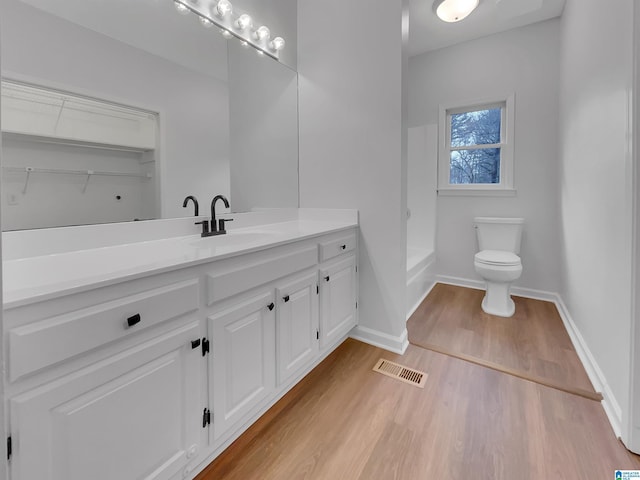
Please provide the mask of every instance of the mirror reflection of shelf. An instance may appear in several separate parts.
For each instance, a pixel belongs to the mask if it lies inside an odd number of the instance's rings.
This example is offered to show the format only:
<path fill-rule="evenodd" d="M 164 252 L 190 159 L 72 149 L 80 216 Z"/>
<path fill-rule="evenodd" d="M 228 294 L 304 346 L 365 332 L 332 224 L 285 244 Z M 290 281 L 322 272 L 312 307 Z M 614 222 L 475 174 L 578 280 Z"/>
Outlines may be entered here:
<path fill-rule="evenodd" d="M 26 194 L 31 173 L 55 174 L 78 175 L 86 176 L 86 180 L 83 187 L 82 193 L 85 193 L 89 182 L 92 176 L 96 175 L 101 176 L 124 177 L 128 177 L 146 179 L 151 179 L 152 175 L 148 173 L 146 174 L 142 174 L 119 172 L 115 172 L 88 170 L 58 169 L 27 167 L 2 166 L 3 170 L 9 172 L 22 173 L 26 174 L 25 182 L 22 193 Z"/>
<path fill-rule="evenodd" d="M 140 153 L 151 153 L 153 154 L 154 150 L 142 150 L 139 148 L 127 146 L 109 144 L 59 137 L 49 137 L 45 136 L 21 133 L 5 131 L 4 126 L 1 134 L 3 140 L 13 140 L 21 142 L 27 142 L 39 144 L 60 145 L 71 147 L 76 147 L 105 150 Z M 146 163 L 153 160 L 153 155 L 150 156 L 151 159 L 140 163 Z"/>
<path fill-rule="evenodd" d="M 91 145 L 101 148 L 113 148 L 140 151 L 147 151 L 156 149 L 157 114 L 122 105 L 13 81 L 3 79 L 1 85 L 1 102 L 2 130 L 3 134 L 23 135 L 45 141 L 72 144 Z"/>

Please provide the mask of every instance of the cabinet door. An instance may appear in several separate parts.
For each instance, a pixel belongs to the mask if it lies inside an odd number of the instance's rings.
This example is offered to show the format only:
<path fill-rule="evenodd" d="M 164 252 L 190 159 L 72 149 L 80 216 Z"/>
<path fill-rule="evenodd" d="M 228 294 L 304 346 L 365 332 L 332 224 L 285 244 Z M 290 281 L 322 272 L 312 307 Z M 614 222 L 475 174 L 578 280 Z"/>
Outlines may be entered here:
<path fill-rule="evenodd" d="M 210 357 L 210 370 L 213 374 L 210 380 L 210 395 L 213 400 L 212 419 L 213 440 L 218 438 L 241 420 L 246 420 L 246 416 L 266 398 L 275 389 L 275 306 L 273 290 L 269 289 L 248 298 L 236 301 L 209 317 L 209 331 L 211 338 L 212 351 Z"/>
<path fill-rule="evenodd" d="M 318 316 L 317 271 L 281 285 L 276 289 L 277 309 L 276 315 L 277 361 L 278 385 L 286 381 L 302 367 L 313 360 L 318 351 Z"/>
<path fill-rule="evenodd" d="M 320 290 L 320 347 L 324 348 L 332 344 L 347 333 L 356 323 L 356 278 L 355 267 L 356 263 L 355 254 L 321 269 Z"/>
<path fill-rule="evenodd" d="M 191 341 L 199 337 L 198 323 L 194 322 L 169 333 L 12 399 L 10 403 L 11 424 L 14 449 L 11 465 L 13 480 L 59 480 L 168 479 L 180 472 L 193 466 L 198 456 L 202 409 L 200 394 L 200 377 L 204 362 L 199 349 L 192 350 Z"/>

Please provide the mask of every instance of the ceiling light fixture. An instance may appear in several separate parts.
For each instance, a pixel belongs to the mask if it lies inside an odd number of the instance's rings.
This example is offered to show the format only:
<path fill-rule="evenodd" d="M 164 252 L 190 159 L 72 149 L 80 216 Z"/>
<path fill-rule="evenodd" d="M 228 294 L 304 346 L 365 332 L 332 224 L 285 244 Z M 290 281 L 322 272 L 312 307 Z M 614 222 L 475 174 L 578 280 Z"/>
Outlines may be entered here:
<path fill-rule="evenodd" d="M 433 8 L 439 18 L 444 21 L 449 23 L 461 21 L 469 15 L 479 5 L 479 0 L 434 0 Z"/>

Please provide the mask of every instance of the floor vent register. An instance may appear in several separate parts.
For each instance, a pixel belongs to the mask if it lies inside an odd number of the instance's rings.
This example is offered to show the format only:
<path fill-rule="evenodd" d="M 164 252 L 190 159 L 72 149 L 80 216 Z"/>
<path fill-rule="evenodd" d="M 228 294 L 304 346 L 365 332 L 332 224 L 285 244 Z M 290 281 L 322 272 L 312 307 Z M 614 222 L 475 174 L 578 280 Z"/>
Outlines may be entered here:
<path fill-rule="evenodd" d="M 374 371 L 420 388 L 424 388 L 425 383 L 427 378 L 427 374 L 384 359 L 379 359 L 372 371 Z"/>

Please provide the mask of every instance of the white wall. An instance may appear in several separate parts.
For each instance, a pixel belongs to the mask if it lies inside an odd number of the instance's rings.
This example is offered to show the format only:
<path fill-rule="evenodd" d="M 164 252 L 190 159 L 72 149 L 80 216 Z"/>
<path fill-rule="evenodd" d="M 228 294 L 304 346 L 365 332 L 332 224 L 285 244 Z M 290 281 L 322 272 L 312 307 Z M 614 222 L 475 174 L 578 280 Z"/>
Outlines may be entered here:
<path fill-rule="evenodd" d="M 300 137 L 300 207 L 356 208 L 360 215 L 360 285 L 359 320 L 368 341 L 376 341 L 392 348 L 400 348 L 405 335 L 406 293 L 406 158 L 402 158 L 404 148 L 406 153 L 406 131 L 403 137 L 402 60 L 402 26 L 403 0 L 329 0 L 321 2 L 298 2 L 298 54 Z"/>
<path fill-rule="evenodd" d="M 630 95 L 633 76 L 633 0 L 567 0 L 562 20 L 561 84 L 560 95 L 561 114 L 560 171 L 561 193 L 560 197 L 562 262 L 563 278 L 560 290 L 571 316 L 604 376 L 605 404 L 610 417 L 619 420 L 628 410 L 628 401 L 630 349 L 631 230 Z"/>
<path fill-rule="evenodd" d="M 472 220 L 474 216 L 523 216 L 526 222 L 521 251 L 523 274 L 515 284 L 521 287 L 556 292 L 560 286 L 560 260 L 558 250 L 557 173 L 559 47 L 559 20 L 555 19 L 412 57 L 409 63 L 409 127 L 438 122 L 438 106 L 515 93 L 515 185 L 517 197 L 439 196 L 437 212 L 437 259 L 439 274 L 466 279 L 480 280 L 473 267 L 473 256 L 477 249 Z"/>
<path fill-rule="evenodd" d="M 296 72 L 265 56 L 259 56 L 251 49 L 244 47 L 238 42 L 231 42 L 229 46 L 229 91 L 231 196 L 232 210 L 241 212 L 256 208 L 298 208 L 298 88 Z"/>
<path fill-rule="evenodd" d="M 229 195 L 228 140 L 228 99 L 226 83 L 190 70 L 112 39 L 40 11 L 15 0 L 3 0 L 0 4 L 0 19 L 2 39 L 2 74 L 11 77 L 18 77 L 51 86 L 160 112 L 162 169 L 161 175 L 162 217 L 191 215 L 192 211 L 181 208 L 185 195 L 195 194 L 203 204 L 217 193 Z"/>
<path fill-rule="evenodd" d="M 92 176 L 88 183 L 86 175 L 32 173 L 27 183 L 25 172 L 4 172 L 2 176 L 2 189 L 4 197 L 2 204 L 2 230 L 14 230 L 85 224 L 130 221 L 135 219 L 154 218 L 154 191 L 144 188 L 154 180 L 131 177 Z M 60 169 L 105 171 L 141 175 L 145 173 L 141 153 L 37 142 L 14 138 L 3 138 L 3 166 Z M 26 182 L 27 191 L 23 195 Z"/>
<path fill-rule="evenodd" d="M 407 221 L 407 244 L 409 249 L 424 251 L 433 251 L 435 247 L 435 238 L 437 207 L 437 148 L 438 142 L 437 135 L 438 129 L 436 124 L 410 128 L 408 134 L 408 164 L 407 187 L 407 202 L 410 215 Z"/>

